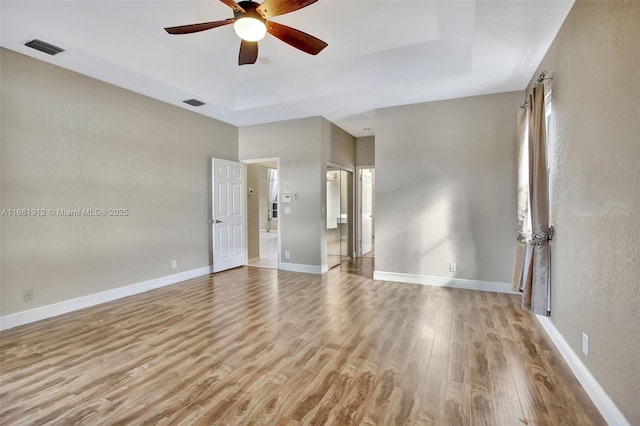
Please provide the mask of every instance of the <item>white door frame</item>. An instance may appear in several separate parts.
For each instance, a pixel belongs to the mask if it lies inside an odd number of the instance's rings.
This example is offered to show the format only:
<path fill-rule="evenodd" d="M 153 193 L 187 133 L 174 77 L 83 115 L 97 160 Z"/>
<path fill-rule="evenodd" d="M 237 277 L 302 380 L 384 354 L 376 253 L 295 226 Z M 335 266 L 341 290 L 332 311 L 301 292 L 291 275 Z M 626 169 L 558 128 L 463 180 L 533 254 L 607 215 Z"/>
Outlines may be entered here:
<path fill-rule="evenodd" d="M 247 164 L 256 164 L 272 162 L 276 162 L 278 173 L 278 194 L 281 194 L 281 183 L 283 182 L 281 178 L 280 167 L 280 157 L 272 157 L 270 158 L 248 159 L 243 159 L 238 161 Z M 282 219 L 283 215 L 281 215 L 281 198 L 282 197 L 278 196 L 278 214 L 277 237 L 278 263 L 278 269 L 282 268 L 281 267 L 281 237 Z M 249 201 L 248 200 L 248 194 L 245 190 L 245 202 Z M 245 223 L 245 228 L 248 231 L 248 222 Z M 245 169 L 245 182 L 246 180 L 246 167 Z M 247 221 L 248 221 L 248 213 L 247 215 Z M 248 238 L 248 232 L 246 237 Z"/>
<path fill-rule="evenodd" d="M 362 214 L 361 210 L 362 206 L 362 191 L 361 182 L 360 178 L 361 170 L 366 169 L 375 169 L 375 165 L 361 165 L 356 167 L 356 215 L 357 219 L 356 232 L 356 256 L 361 258 L 362 254 L 362 246 L 361 242 L 362 230 Z M 375 220 L 375 210 L 374 212 L 374 222 Z M 375 232 L 372 233 L 375 235 Z"/>

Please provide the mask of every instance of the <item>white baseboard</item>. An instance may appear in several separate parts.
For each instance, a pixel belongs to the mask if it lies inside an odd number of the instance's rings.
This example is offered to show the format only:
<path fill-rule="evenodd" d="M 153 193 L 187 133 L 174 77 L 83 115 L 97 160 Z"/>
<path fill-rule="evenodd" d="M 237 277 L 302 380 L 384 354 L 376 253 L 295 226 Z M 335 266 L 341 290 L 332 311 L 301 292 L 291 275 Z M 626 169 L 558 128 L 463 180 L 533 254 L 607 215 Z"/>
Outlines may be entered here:
<path fill-rule="evenodd" d="M 474 280 L 455 278 L 437 277 L 431 276 L 380 271 L 374 271 L 373 276 L 374 280 L 392 281 L 396 282 L 436 286 L 482 291 L 504 293 L 517 294 L 511 291 L 511 284 L 498 282 Z"/>
<path fill-rule="evenodd" d="M 134 284 L 76 298 L 59 302 L 53 304 L 11 314 L 0 317 L 0 330 L 4 330 L 60 315 L 140 293 L 173 284 L 197 277 L 210 274 L 213 271 L 211 266 L 203 267 L 166 276 L 157 278 Z"/>
<path fill-rule="evenodd" d="M 295 264 L 291 263 L 284 263 L 282 261 L 279 265 L 279 269 L 281 270 L 295 272 L 300 272 L 314 274 L 322 274 L 327 272 L 326 265 L 319 266 L 317 265 Z"/>
<path fill-rule="evenodd" d="M 605 420 L 609 425 L 622 426 L 629 426 L 630 424 L 622 413 L 590 372 L 576 353 L 572 349 L 548 317 L 536 315 L 539 321 L 584 389 L 591 399 Z"/>

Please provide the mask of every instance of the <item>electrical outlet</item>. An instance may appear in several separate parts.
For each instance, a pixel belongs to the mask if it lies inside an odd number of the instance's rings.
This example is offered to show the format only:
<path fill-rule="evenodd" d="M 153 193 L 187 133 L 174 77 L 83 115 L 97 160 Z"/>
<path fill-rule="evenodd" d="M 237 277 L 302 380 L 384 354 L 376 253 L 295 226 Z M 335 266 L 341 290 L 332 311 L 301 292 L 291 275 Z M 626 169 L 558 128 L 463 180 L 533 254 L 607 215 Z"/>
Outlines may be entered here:
<path fill-rule="evenodd" d="M 589 355 L 589 337 L 584 332 L 582 335 L 582 350 L 584 354 L 588 357 Z"/>
<path fill-rule="evenodd" d="M 172 263 L 172 269 L 177 269 L 177 260 L 173 260 Z"/>
<path fill-rule="evenodd" d="M 28 289 L 23 291 L 23 299 L 25 302 L 32 301 L 34 297 L 34 293 L 32 289 Z"/>
<path fill-rule="evenodd" d="M 450 263 L 449 264 L 449 271 L 451 272 L 455 272 L 457 271 L 457 267 L 456 263 L 452 263 L 454 262 Z"/>
<path fill-rule="evenodd" d="M 285 259 L 289 259 L 290 257 L 290 253 L 289 251 L 285 251 L 284 254 Z"/>

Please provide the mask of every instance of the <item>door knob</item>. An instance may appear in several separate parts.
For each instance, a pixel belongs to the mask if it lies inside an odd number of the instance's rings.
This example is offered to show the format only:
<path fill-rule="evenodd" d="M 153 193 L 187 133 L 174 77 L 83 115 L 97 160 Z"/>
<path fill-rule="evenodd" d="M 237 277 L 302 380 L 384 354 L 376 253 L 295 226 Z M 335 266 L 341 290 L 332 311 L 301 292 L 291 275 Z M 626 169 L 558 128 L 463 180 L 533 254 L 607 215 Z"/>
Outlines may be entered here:
<path fill-rule="evenodd" d="M 212 221 L 214 222 L 212 223 L 217 224 L 223 222 L 220 220 L 216 220 L 218 219 Z"/>

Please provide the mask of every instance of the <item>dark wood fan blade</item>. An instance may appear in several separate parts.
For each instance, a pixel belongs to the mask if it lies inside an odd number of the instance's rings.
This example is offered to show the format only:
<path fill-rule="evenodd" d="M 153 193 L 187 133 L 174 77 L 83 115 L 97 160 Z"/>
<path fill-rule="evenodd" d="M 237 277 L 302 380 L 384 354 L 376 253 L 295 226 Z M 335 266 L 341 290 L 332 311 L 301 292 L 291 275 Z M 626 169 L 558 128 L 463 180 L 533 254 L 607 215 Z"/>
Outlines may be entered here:
<path fill-rule="evenodd" d="M 264 19 L 288 13 L 308 6 L 316 2 L 318 0 L 266 0 L 255 9 Z"/>
<path fill-rule="evenodd" d="M 269 21 L 266 23 L 268 32 L 293 47 L 312 55 L 316 55 L 325 48 L 328 44 L 317 38 L 308 34 L 287 26 Z"/>
<path fill-rule="evenodd" d="M 251 42 L 243 40 L 242 39 L 241 43 L 238 62 L 239 65 L 252 64 L 256 62 L 258 55 L 258 42 Z"/>
<path fill-rule="evenodd" d="M 246 12 L 236 1 L 232 0 L 220 0 L 220 1 L 234 10 L 234 11 L 242 13 L 246 13 Z"/>
<path fill-rule="evenodd" d="M 233 23 L 235 21 L 234 17 L 226 20 L 194 24 L 172 27 L 165 28 L 165 31 L 170 34 L 187 34 L 194 33 L 215 28 Z"/>

